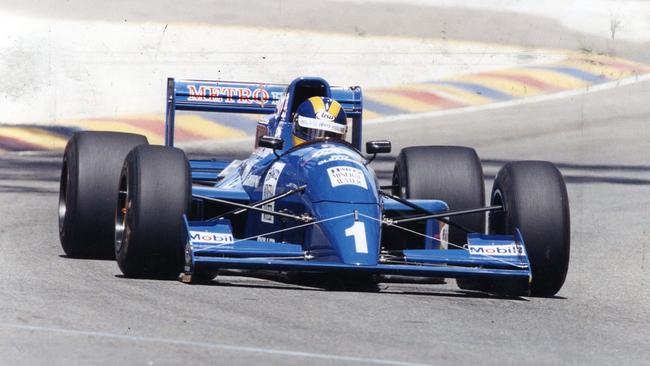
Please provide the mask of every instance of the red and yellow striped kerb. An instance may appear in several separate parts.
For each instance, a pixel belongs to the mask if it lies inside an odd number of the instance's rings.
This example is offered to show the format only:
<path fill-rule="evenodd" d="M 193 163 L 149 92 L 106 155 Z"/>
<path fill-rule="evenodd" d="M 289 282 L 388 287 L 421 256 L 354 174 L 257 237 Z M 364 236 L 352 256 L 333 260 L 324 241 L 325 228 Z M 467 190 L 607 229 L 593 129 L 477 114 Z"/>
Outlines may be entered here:
<path fill-rule="evenodd" d="M 390 116 L 483 105 L 590 87 L 594 85 L 636 77 L 650 72 L 650 67 L 620 58 L 587 54 L 571 54 L 566 58 L 556 63 L 518 67 L 501 70 L 462 75 L 446 79 L 434 79 L 387 88 L 364 90 L 364 119 L 369 120 Z M 136 115 L 124 117 L 96 118 L 60 121 L 54 124 L 40 125 L 0 125 L 0 152 L 13 151 L 56 150 L 62 149 L 71 135 L 78 130 L 122 131 L 143 134 L 154 144 L 162 144 L 164 140 L 164 115 Z M 254 135 L 257 116 L 242 115 L 194 114 L 178 113 L 176 122 L 175 141 L 180 143 L 203 140 L 239 138 Z"/>

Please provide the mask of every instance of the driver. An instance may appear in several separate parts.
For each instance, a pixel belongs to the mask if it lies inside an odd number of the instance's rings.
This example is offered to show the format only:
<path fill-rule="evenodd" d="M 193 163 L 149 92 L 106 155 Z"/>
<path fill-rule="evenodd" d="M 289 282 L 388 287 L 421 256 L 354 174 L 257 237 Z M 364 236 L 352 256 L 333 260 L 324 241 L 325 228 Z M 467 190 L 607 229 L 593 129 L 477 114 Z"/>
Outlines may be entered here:
<path fill-rule="evenodd" d="M 293 122 L 293 144 L 296 146 L 305 142 L 316 139 L 345 139 L 347 130 L 347 120 L 345 112 L 341 105 L 337 101 L 326 97 L 315 96 L 306 100 L 299 105 L 294 115 Z"/>

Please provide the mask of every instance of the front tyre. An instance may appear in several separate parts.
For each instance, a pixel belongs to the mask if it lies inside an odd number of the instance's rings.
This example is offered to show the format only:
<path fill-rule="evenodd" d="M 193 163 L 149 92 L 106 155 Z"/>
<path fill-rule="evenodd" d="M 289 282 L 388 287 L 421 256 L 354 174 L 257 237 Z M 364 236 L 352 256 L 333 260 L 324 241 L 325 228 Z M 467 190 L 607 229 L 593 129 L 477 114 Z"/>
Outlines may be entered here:
<path fill-rule="evenodd" d="M 119 183 L 119 191 L 115 216 L 115 254 L 119 268 L 126 277 L 167 279 L 176 277 L 182 271 L 184 260 L 183 215 L 187 213 L 191 202 L 191 179 L 189 163 L 183 151 L 177 148 L 161 146 L 139 146 L 132 150 L 125 159 Z"/>
<path fill-rule="evenodd" d="M 555 295 L 563 285 L 568 269 L 570 249 L 570 222 L 567 190 L 561 173 L 552 163 L 541 161 L 520 161 L 508 163 L 501 168 L 496 177 L 491 194 L 491 205 L 503 205 L 504 211 L 492 212 L 489 217 L 489 233 L 494 234 L 513 234 L 517 227 L 521 232 L 531 265 L 532 279 L 529 292 L 533 296 L 550 297 Z"/>
<path fill-rule="evenodd" d="M 68 142 L 64 152 L 60 183 L 58 214 L 60 242 L 66 255 L 73 258 L 89 258 L 104 259 L 113 258 L 114 253 L 113 246 L 114 235 L 113 230 L 113 220 L 118 181 L 124 158 L 136 146 L 148 143 L 146 137 L 134 134 L 111 132 L 84 132 L 75 133 Z"/>

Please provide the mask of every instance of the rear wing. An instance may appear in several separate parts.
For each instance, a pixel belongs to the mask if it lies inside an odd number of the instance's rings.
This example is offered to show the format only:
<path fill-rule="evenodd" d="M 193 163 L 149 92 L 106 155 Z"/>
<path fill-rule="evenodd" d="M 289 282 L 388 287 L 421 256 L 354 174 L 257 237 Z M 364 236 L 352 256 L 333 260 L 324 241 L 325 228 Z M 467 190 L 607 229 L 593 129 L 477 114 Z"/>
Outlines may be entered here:
<path fill-rule="evenodd" d="M 187 80 L 168 78 L 167 90 L 165 144 L 173 147 L 174 139 L 174 128 L 175 114 L 176 110 L 211 112 L 264 114 L 271 114 L 276 112 L 276 106 L 289 85 L 285 84 L 269 84 L 246 82 Z M 361 138 L 362 96 L 360 87 L 330 87 L 331 97 L 340 103 L 353 124 L 352 144 L 360 150 L 361 144 Z"/>

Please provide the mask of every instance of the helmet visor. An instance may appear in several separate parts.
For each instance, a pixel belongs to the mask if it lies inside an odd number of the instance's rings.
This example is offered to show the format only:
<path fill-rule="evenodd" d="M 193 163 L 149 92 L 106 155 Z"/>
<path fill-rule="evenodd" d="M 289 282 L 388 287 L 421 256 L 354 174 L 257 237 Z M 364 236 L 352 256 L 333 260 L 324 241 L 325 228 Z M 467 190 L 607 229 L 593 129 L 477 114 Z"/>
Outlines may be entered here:
<path fill-rule="evenodd" d="M 296 130 L 298 132 L 307 139 L 311 139 L 328 137 L 339 138 L 343 138 L 348 130 L 346 125 L 326 120 L 307 117 L 298 115 Z"/>

